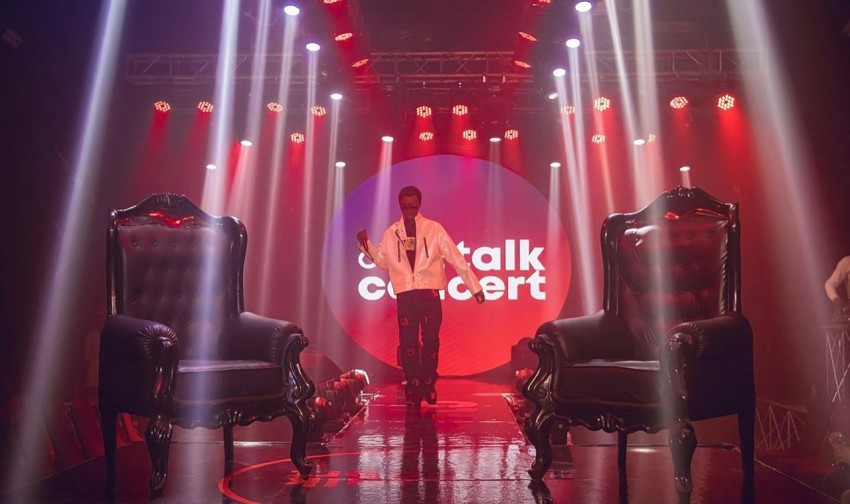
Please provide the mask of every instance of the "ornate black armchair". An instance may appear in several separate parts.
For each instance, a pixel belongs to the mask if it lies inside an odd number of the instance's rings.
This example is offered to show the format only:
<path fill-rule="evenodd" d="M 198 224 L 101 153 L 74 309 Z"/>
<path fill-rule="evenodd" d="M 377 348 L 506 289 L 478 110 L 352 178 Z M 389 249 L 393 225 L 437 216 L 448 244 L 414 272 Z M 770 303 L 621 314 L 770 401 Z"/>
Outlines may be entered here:
<path fill-rule="evenodd" d="M 697 443 L 691 421 L 737 413 L 743 472 L 743 500 L 753 499 L 755 393 L 752 360 L 752 329 L 741 312 L 740 288 L 739 225 L 737 204 L 721 203 L 699 188 L 681 188 L 665 193 L 637 213 L 610 215 L 603 224 L 601 238 L 604 269 L 603 310 L 588 316 L 551 321 L 541 325 L 529 346 L 539 356 L 539 365 L 522 392 L 535 406 L 525 425 L 526 434 L 536 449 L 536 458 L 529 472 L 534 480 L 541 480 L 553 460 L 549 437 L 554 419 L 618 434 L 618 466 L 622 493 L 626 485 L 625 470 L 627 435 L 638 430 L 652 432 L 669 429 L 669 441 L 674 461 L 674 483 L 681 500 L 688 502 L 692 488 L 690 462 Z"/>
<path fill-rule="evenodd" d="M 214 217 L 203 212 L 183 196 L 156 193 L 131 208 L 111 211 L 107 242 L 108 315 L 100 337 L 99 403 L 106 458 L 108 499 L 114 498 L 116 447 L 116 417 L 120 411 L 150 417 L 145 436 L 153 466 L 150 484 L 152 495 L 160 495 L 165 485 L 172 426 L 223 428 L 225 472 L 231 471 L 233 458 L 233 427 L 286 415 L 292 423 L 291 460 L 303 476 L 313 469 L 306 461 L 306 441 L 312 425 L 312 414 L 306 405 L 315 388 L 302 369 L 299 354 L 309 344 L 299 327 L 289 322 L 265 318 L 243 310 L 243 271 L 247 242 L 246 227 L 234 217 Z"/>

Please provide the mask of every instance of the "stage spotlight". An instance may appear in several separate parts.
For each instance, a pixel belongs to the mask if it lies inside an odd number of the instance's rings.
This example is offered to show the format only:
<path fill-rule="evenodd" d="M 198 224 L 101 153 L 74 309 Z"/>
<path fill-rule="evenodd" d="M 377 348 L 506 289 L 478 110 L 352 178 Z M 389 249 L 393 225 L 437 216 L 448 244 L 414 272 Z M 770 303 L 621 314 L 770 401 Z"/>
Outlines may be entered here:
<path fill-rule="evenodd" d="M 561 163 L 556 161 L 554 161 L 550 163 L 550 168 L 556 169 L 561 167 Z"/>
<path fill-rule="evenodd" d="M 526 61 L 519 59 L 514 59 L 513 63 L 518 67 L 524 69 L 529 69 L 533 66 L 532 65 Z"/>
<path fill-rule="evenodd" d="M 468 107 L 465 105 L 461 104 L 457 104 L 452 107 L 452 114 L 456 115 L 457 116 L 463 116 L 468 114 Z"/>
<path fill-rule="evenodd" d="M 419 139 L 423 141 L 429 141 L 433 140 L 434 136 L 434 134 L 435 133 L 426 131 L 419 134 Z"/>
<path fill-rule="evenodd" d="M 558 93 L 556 92 L 549 92 L 548 94 L 547 92 L 546 98 L 551 101 L 553 101 L 557 99 L 558 97 Z"/>
<path fill-rule="evenodd" d="M 216 165 L 212 163 L 209 163 L 204 167 L 208 170 L 216 170 L 217 166 Z"/>
<path fill-rule="evenodd" d="M 646 140 L 641 138 L 633 140 L 633 145 L 638 146 L 642 146 L 646 144 Z"/>
<path fill-rule="evenodd" d="M 330 94 L 330 98 L 335 101 L 338 101 L 342 99 L 343 97 L 343 95 L 342 94 L 338 92 L 335 92 Z"/>
<path fill-rule="evenodd" d="M 576 111 L 575 107 L 572 105 L 564 105 L 560 107 L 560 111 L 561 115 L 573 115 L 577 112 Z"/>
<path fill-rule="evenodd" d="M 730 109 L 735 106 L 735 98 L 728 94 L 724 94 L 718 98 L 717 107 L 725 111 Z"/>
<path fill-rule="evenodd" d="M 416 115 L 420 117 L 424 118 L 428 117 L 432 115 L 432 108 L 429 106 L 425 105 L 421 105 L 416 108 Z"/>
<path fill-rule="evenodd" d="M 606 139 L 605 135 L 601 134 L 594 134 L 591 139 L 592 142 L 596 144 L 600 144 L 605 143 Z"/>
<path fill-rule="evenodd" d="M 214 108 L 213 104 L 208 101 L 200 101 L 197 105 L 197 110 L 203 113 L 210 113 L 212 112 Z"/>
<path fill-rule="evenodd" d="M 575 10 L 579 12 L 584 13 L 590 11 L 593 7 L 593 2 L 584 0 L 586 1 L 578 1 L 575 5 Z"/>
<path fill-rule="evenodd" d="M 350 39 L 354 36 L 352 32 L 343 32 L 345 33 L 341 33 L 334 36 L 334 40 L 338 42 L 342 42 Z"/>
<path fill-rule="evenodd" d="M 249 147 L 253 145 L 253 144 L 250 140 L 246 139 L 244 139 L 240 141 L 240 144 L 245 147 Z"/>
<path fill-rule="evenodd" d="M 566 74 L 566 70 L 563 68 L 557 68 L 553 70 L 552 75 L 556 77 L 564 77 Z"/>
<path fill-rule="evenodd" d="M 518 138 L 519 134 L 518 130 L 513 128 L 511 128 L 506 130 L 504 134 L 504 138 L 507 140 L 514 140 Z"/>
<path fill-rule="evenodd" d="M 656 141 L 657 140 L 657 136 L 654 134 L 650 133 L 647 137 L 647 143 L 652 143 Z"/>
<path fill-rule="evenodd" d="M 369 61 L 369 58 L 362 58 L 355 61 L 351 64 L 351 67 L 355 69 L 359 69 L 366 66 Z"/>
<path fill-rule="evenodd" d="M 328 5 L 338 3 L 342 1 L 343 0 L 323 0 L 323 3 Z"/>
<path fill-rule="evenodd" d="M 346 165 L 347 164 L 343 161 L 339 161 L 335 162 L 335 167 L 340 169 L 345 167 Z"/>
<path fill-rule="evenodd" d="M 567 48 L 574 49 L 580 47 L 581 43 L 579 39 L 575 38 L 571 38 L 567 40 L 566 40 L 565 44 Z"/>
<path fill-rule="evenodd" d="M 594 100 L 594 108 L 599 111 L 604 111 L 610 108 L 611 104 L 610 99 L 604 97 L 600 97 Z"/>
<path fill-rule="evenodd" d="M 297 6 L 293 5 L 288 5 L 283 8 L 283 11 L 286 15 L 291 16 L 296 16 L 300 13 L 300 9 Z"/>
<path fill-rule="evenodd" d="M 494 137 L 490 137 L 489 140 L 492 143 L 497 143 L 501 142 L 501 138 L 497 136 L 492 136 Z"/>
<path fill-rule="evenodd" d="M 325 116 L 327 113 L 326 108 L 320 105 L 316 105 L 312 107 L 311 108 L 311 112 L 313 116 L 318 117 Z"/>
<path fill-rule="evenodd" d="M 683 96 L 677 96 L 672 98 L 670 102 L 670 107 L 674 109 L 682 109 L 688 104 L 688 100 Z"/>
<path fill-rule="evenodd" d="M 266 106 L 269 111 L 271 112 L 278 113 L 282 111 L 283 110 L 283 106 L 279 103 L 275 102 L 269 102 Z"/>
<path fill-rule="evenodd" d="M 465 140 L 469 141 L 473 140 L 477 138 L 477 133 L 475 130 L 471 129 L 467 129 L 462 132 L 462 136 Z"/>
<path fill-rule="evenodd" d="M 319 44 L 314 42 L 310 42 L 305 45 L 305 47 L 308 51 L 312 52 L 316 52 L 320 50 L 320 46 Z"/>
<path fill-rule="evenodd" d="M 305 138 L 304 134 L 299 132 L 296 132 L 291 134 L 290 139 L 291 137 L 291 142 L 294 143 L 299 144 L 304 142 Z"/>
<path fill-rule="evenodd" d="M 394 140 L 393 136 L 385 135 L 381 137 L 382 142 L 389 143 L 393 142 Z"/>
<path fill-rule="evenodd" d="M 169 102 L 163 100 L 159 100 L 154 103 L 154 109 L 158 112 L 164 113 L 169 112 L 172 108 Z"/>

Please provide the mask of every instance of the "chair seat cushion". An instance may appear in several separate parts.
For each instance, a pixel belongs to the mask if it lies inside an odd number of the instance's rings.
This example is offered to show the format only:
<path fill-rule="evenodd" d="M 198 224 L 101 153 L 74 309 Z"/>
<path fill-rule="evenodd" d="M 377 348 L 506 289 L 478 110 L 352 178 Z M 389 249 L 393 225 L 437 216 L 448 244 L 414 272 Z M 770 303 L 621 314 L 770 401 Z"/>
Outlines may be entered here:
<path fill-rule="evenodd" d="M 559 377 L 556 382 L 558 399 L 563 401 L 587 403 L 635 403 L 644 406 L 659 402 L 658 385 L 661 378 L 659 361 L 627 361 L 591 360 L 589 361 L 562 366 L 558 369 Z"/>
<path fill-rule="evenodd" d="M 217 400 L 238 397 L 264 396 L 280 394 L 283 387 L 283 380 L 281 366 L 277 364 L 258 360 L 179 360 L 174 393 L 176 399 L 205 400 Z"/>

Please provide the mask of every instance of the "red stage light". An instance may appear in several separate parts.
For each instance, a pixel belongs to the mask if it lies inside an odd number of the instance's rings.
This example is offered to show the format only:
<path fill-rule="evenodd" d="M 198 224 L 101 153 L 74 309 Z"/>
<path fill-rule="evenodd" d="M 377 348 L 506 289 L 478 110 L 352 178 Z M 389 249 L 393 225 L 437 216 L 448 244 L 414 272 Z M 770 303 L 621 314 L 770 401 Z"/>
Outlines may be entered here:
<path fill-rule="evenodd" d="M 164 113 L 170 111 L 172 107 L 171 106 L 167 101 L 159 100 L 154 103 L 154 108 L 157 112 L 161 112 Z"/>
<path fill-rule="evenodd" d="M 465 105 L 461 104 L 457 104 L 452 107 L 452 113 L 457 116 L 463 116 L 467 114 L 468 114 L 468 107 Z"/>
<path fill-rule="evenodd" d="M 283 110 L 283 106 L 279 103 L 275 102 L 269 102 L 266 106 L 269 111 L 271 112 L 278 113 L 282 111 Z"/>
<path fill-rule="evenodd" d="M 560 107 L 561 116 L 562 115 L 573 115 L 577 112 L 576 111 L 575 107 L 571 105 L 564 105 Z"/>
<path fill-rule="evenodd" d="M 356 61 L 350 66 L 353 68 L 360 68 L 364 66 L 369 62 L 369 58 L 363 58 L 361 59 Z"/>
<path fill-rule="evenodd" d="M 735 98 L 728 94 L 723 95 L 718 98 L 717 107 L 725 111 L 730 109 L 735 106 Z"/>
<path fill-rule="evenodd" d="M 594 102 L 594 108 L 599 111 L 603 111 L 609 109 L 611 105 L 610 99 L 603 97 L 598 97 Z"/>
<path fill-rule="evenodd" d="M 423 105 L 416 107 L 416 115 L 420 117 L 424 118 L 428 117 L 432 115 L 432 108 L 429 106 Z"/>
<path fill-rule="evenodd" d="M 676 109 L 682 109 L 688 104 L 688 100 L 683 96 L 675 96 L 670 102 L 670 107 Z"/>
<path fill-rule="evenodd" d="M 292 143 L 294 143 L 299 144 L 305 142 L 305 135 L 299 132 L 296 132 L 291 134 L 291 139 Z"/>
<path fill-rule="evenodd" d="M 423 141 L 429 141 L 433 140 L 434 136 L 435 135 L 431 132 L 423 132 L 419 134 L 419 139 Z"/>
<path fill-rule="evenodd" d="M 343 0 L 323 0 L 323 3 L 328 5 L 338 3 L 342 1 Z"/>
<path fill-rule="evenodd" d="M 520 37 L 525 39 L 531 42 L 537 42 L 538 39 L 532 35 L 528 33 L 523 31 L 519 31 L 518 34 Z"/>
<path fill-rule="evenodd" d="M 515 59 L 513 62 L 518 67 L 526 69 L 531 68 L 532 65 L 530 63 L 520 60 Z"/>
<path fill-rule="evenodd" d="M 470 141 L 476 139 L 477 137 L 477 133 L 475 130 L 471 129 L 467 129 L 462 132 L 462 137 L 466 140 Z"/>
<path fill-rule="evenodd" d="M 348 40 L 352 38 L 354 33 L 350 32 L 344 32 L 334 36 L 334 40 L 338 42 L 340 42 Z"/>
<path fill-rule="evenodd" d="M 504 134 L 504 138 L 507 140 L 513 140 L 518 138 L 519 134 L 518 130 L 514 129 L 507 129 Z"/>
<path fill-rule="evenodd" d="M 591 141 L 596 144 L 600 144 L 605 142 L 606 139 L 604 134 L 596 134 L 592 136 Z"/>
<path fill-rule="evenodd" d="M 319 117 L 324 116 L 327 114 L 326 108 L 320 105 L 316 105 L 311 108 L 311 112 L 313 116 Z"/>
<path fill-rule="evenodd" d="M 200 101 L 197 105 L 197 110 L 203 113 L 210 113 L 212 112 L 214 108 L 213 104 L 207 101 Z"/>

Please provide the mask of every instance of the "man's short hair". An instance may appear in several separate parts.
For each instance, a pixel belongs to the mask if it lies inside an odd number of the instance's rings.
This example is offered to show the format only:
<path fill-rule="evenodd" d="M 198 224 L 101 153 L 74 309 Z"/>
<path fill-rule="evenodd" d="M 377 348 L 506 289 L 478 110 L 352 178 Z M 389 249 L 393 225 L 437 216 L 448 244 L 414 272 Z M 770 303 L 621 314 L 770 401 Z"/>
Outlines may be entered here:
<path fill-rule="evenodd" d="M 399 202 L 403 196 L 416 196 L 421 203 L 422 199 L 421 192 L 417 187 L 413 186 L 406 186 L 401 189 L 398 195 Z"/>

